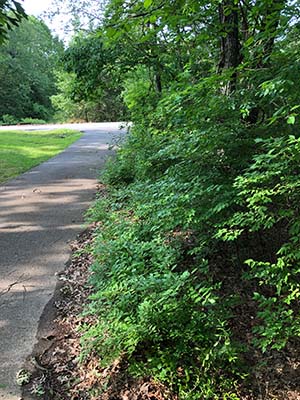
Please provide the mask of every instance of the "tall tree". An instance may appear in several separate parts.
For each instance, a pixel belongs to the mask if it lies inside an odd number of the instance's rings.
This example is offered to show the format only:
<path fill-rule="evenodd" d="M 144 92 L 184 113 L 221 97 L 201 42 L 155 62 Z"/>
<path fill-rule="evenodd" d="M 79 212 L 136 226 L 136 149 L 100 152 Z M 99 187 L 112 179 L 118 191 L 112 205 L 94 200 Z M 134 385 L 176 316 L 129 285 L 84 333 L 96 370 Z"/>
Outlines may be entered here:
<path fill-rule="evenodd" d="M 121 97 L 122 86 L 120 81 L 121 74 L 115 65 L 116 57 L 116 51 L 107 50 L 98 35 L 91 34 L 89 35 L 77 35 L 71 43 L 65 53 L 64 58 L 64 65 L 65 73 L 60 74 L 60 79 L 58 84 L 59 90 L 59 94 L 53 98 L 55 106 L 61 115 L 65 112 L 67 117 L 98 121 L 109 120 L 119 120 L 124 118 L 124 107 Z"/>
<path fill-rule="evenodd" d="M 55 92 L 55 79 L 54 70 L 59 58 L 63 51 L 63 47 L 59 40 L 53 37 L 48 27 L 41 21 L 34 17 L 30 17 L 9 33 L 7 40 L 0 49 L 0 116 L 8 114 L 13 116 L 18 119 L 28 117 L 44 119 L 48 119 L 52 113 L 52 108 L 50 98 Z"/>

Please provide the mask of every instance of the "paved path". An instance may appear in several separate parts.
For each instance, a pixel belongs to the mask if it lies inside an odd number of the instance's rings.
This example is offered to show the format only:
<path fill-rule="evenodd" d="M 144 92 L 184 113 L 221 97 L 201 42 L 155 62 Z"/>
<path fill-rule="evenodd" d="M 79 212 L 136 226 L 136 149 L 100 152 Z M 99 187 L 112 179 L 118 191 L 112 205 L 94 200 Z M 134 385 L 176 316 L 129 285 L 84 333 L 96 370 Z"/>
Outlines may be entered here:
<path fill-rule="evenodd" d="M 82 230 L 83 214 L 94 197 L 98 173 L 109 152 L 107 143 L 112 141 L 112 137 L 121 134 L 118 130 L 119 124 L 114 123 L 94 124 L 75 125 L 85 132 L 84 136 L 61 154 L 4 185 L 0 186 L 0 399 L 16 400 L 21 398 L 19 389 L 15 383 L 15 377 L 26 357 L 30 354 L 34 344 L 39 319 L 46 304 L 53 294 L 56 283 L 55 273 L 62 270 L 70 255 L 68 243 Z"/>

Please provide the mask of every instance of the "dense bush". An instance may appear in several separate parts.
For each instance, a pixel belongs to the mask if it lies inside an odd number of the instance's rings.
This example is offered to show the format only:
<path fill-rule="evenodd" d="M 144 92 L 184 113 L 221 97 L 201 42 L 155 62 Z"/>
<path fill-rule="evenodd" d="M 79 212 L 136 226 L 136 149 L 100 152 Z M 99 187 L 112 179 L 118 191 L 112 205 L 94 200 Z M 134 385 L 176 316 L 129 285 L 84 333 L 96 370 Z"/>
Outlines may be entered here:
<path fill-rule="evenodd" d="M 0 120 L 1 125 L 14 125 L 18 123 L 18 121 L 14 116 L 9 114 L 4 114 L 6 115 L 2 115 L 1 119 L 3 120 L 1 122 Z"/>
<path fill-rule="evenodd" d="M 0 120 L 0 125 L 14 125 L 21 124 L 19 125 L 26 124 L 46 124 L 46 121 L 41 119 L 29 118 L 24 118 L 20 119 L 20 120 L 11 115 L 7 114 L 6 114 L 2 116 L 2 120 Z"/>
<path fill-rule="evenodd" d="M 272 42 L 272 51 L 261 58 L 265 32 L 244 41 L 242 62 L 236 70 L 230 69 L 217 73 L 206 59 L 206 43 L 211 49 L 211 58 L 217 51 L 209 33 L 205 31 L 205 41 L 197 48 L 204 61 L 197 59 L 189 40 L 196 44 L 201 35 L 183 37 L 172 31 L 175 22 L 185 24 L 178 15 L 169 21 L 167 4 L 163 11 L 159 11 L 161 30 L 149 30 L 143 41 L 150 46 L 154 60 L 149 67 L 149 58 L 133 53 L 144 64 L 126 71 L 123 94 L 134 123 L 129 135 L 107 167 L 102 179 L 109 187 L 109 198 L 98 200 L 88 214 L 92 221 L 101 221 L 94 248 L 95 261 L 92 280 L 95 291 L 88 311 L 97 316 L 97 323 L 86 330 L 84 341 L 85 350 L 97 349 L 105 365 L 118 357 L 127 358 L 132 373 L 151 376 L 167 384 L 183 399 L 237 399 L 238 384 L 250 377 L 257 366 L 247 362 L 250 353 L 259 354 L 280 350 L 299 336 L 299 183 L 298 173 L 299 143 L 297 128 L 299 91 L 290 91 L 297 83 L 298 63 L 291 63 L 291 54 L 298 55 L 298 47 L 292 44 L 293 31 L 281 38 L 280 44 Z M 180 61 L 187 62 L 181 70 L 171 55 L 186 45 Z M 107 27 L 109 33 L 125 41 L 130 28 L 124 23 L 124 37 Z M 118 18 L 123 13 L 112 4 L 112 10 Z M 170 31 L 166 41 L 161 40 L 166 31 L 165 20 Z M 134 27 L 131 39 L 138 40 Z M 185 7 L 182 11 L 185 17 L 189 9 Z M 257 11 L 254 6 L 252 18 Z"/>
<path fill-rule="evenodd" d="M 259 290 L 253 294 L 259 308 L 258 314 L 262 323 L 255 327 L 255 343 L 265 351 L 269 347 L 279 349 L 285 346 L 290 337 L 300 336 L 299 304 L 300 290 L 299 286 L 300 270 L 298 264 L 300 256 L 300 249 L 299 245 L 300 235 L 299 212 L 300 188 L 299 171 L 300 139 L 293 136 L 273 138 L 263 142 L 263 152 L 255 157 L 253 163 L 244 174 L 236 178 L 234 186 L 238 189 L 235 201 L 239 208 L 237 212 L 233 214 L 227 222 L 227 226 L 221 229 L 217 235 L 227 241 L 231 240 L 240 241 L 244 232 L 258 233 L 265 238 L 261 251 L 265 254 L 257 259 L 250 258 L 244 261 L 249 266 L 244 278 L 258 281 L 260 287 L 267 286 L 269 290 Z M 274 231 L 278 232 L 275 237 Z"/>
<path fill-rule="evenodd" d="M 299 269 L 297 265 L 299 246 L 298 176 L 299 140 L 294 137 L 280 137 L 272 139 L 251 139 L 251 129 L 233 120 L 228 128 L 224 118 L 217 131 L 215 124 L 203 123 L 203 129 L 187 132 L 183 129 L 158 132 L 156 128 L 147 129 L 143 124 L 135 126 L 114 160 L 108 164 L 103 179 L 115 188 L 111 193 L 109 201 L 98 200 L 90 212 L 92 219 L 103 222 L 95 246 L 94 253 L 97 261 L 93 268 L 93 282 L 97 291 L 93 297 L 90 311 L 99 316 L 99 323 L 88 330 L 85 341 L 99 351 L 105 363 L 123 354 L 131 361 L 133 373 L 150 374 L 179 392 L 181 399 L 220 398 L 221 393 L 235 399 L 235 383 L 246 376 L 247 367 L 241 365 L 242 353 L 254 345 L 264 351 L 269 348 L 281 349 L 290 338 L 299 337 L 299 318 L 297 314 L 297 302 L 299 298 Z M 240 340 L 231 331 L 232 322 L 241 317 L 235 310 L 250 299 L 254 304 L 256 315 L 246 315 L 251 331 L 251 317 L 255 320 L 250 341 Z M 170 98 L 162 100 L 158 107 L 159 111 L 171 102 Z M 233 270 L 236 276 L 233 285 L 226 273 Z M 243 294 L 237 293 L 241 287 L 248 292 Z"/>
<path fill-rule="evenodd" d="M 20 124 L 44 124 L 48 123 L 46 121 L 42 119 L 28 118 L 23 118 L 20 122 Z"/>

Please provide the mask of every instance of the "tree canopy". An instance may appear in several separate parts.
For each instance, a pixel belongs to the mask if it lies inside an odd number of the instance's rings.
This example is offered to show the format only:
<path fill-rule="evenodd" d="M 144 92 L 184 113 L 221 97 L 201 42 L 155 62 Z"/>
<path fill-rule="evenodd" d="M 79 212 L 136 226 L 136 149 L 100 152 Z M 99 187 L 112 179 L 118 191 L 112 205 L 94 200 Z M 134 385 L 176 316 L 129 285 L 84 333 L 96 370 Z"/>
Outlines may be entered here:
<path fill-rule="evenodd" d="M 19 1 L 11 0 L 2 0 L 0 3 L 0 44 L 7 38 L 7 34 L 9 30 L 10 30 L 14 27 L 19 25 L 20 21 L 26 16 L 24 9 Z"/>
<path fill-rule="evenodd" d="M 56 93 L 55 80 L 55 71 L 58 61 L 63 53 L 63 46 L 58 39 L 53 37 L 48 27 L 41 21 L 34 17 L 30 17 L 22 21 L 18 27 L 8 33 L 7 40 L 0 48 L 0 116 L 9 115 L 17 121 L 27 117 L 48 120 L 53 113 L 50 97 Z"/>

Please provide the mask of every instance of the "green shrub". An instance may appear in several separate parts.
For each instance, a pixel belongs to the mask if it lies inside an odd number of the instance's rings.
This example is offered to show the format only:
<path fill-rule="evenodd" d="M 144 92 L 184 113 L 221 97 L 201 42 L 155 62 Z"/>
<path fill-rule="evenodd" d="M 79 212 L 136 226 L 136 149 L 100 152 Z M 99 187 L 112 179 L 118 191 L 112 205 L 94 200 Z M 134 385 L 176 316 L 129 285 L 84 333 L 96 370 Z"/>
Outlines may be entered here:
<path fill-rule="evenodd" d="M 15 116 L 8 114 L 6 114 L 1 117 L 2 119 L 2 124 L 5 125 L 14 125 L 18 123 L 18 121 Z"/>
<path fill-rule="evenodd" d="M 33 118 L 27 117 L 29 118 L 22 118 L 20 122 L 20 124 L 34 124 L 32 125 L 36 124 L 40 125 L 41 124 L 45 124 L 48 122 L 44 121 L 46 120 Z"/>
<path fill-rule="evenodd" d="M 98 323 L 87 329 L 84 338 L 85 348 L 98 350 L 105 365 L 125 353 L 127 358 L 131 363 L 131 373 L 140 375 L 150 374 L 155 378 L 168 384 L 181 393 L 182 397 L 191 399 L 204 394 L 208 398 L 217 398 L 216 383 L 223 368 L 236 370 L 237 358 L 237 348 L 231 340 L 227 322 L 229 308 L 226 308 L 226 302 L 220 301 L 217 294 L 221 284 L 212 281 L 207 272 L 207 263 L 200 259 L 183 270 L 180 264 L 182 252 L 180 246 L 185 235 L 178 239 L 161 234 L 161 230 L 152 225 L 151 219 L 134 215 L 129 209 L 120 209 L 118 199 L 108 209 L 108 201 L 98 200 L 90 213 L 94 218 L 101 219 L 103 224 L 97 238 L 94 249 L 95 263 L 93 267 L 92 282 L 96 290 L 92 297 L 89 312 L 98 315 Z M 142 362 L 136 355 L 143 353 Z M 228 389 L 232 384 L 232 380 L 228 379 Z M 189 392 L 192 385 L 196 393 Z M 139 186 L 130 190 L 140 191 Z"/>
<path fill-rule="evenodd" d="M 299 170 L 300 148 L 300 139 L 293 136 L 268 139 L 261 142 L 263 146 L 263 152 L 255 156 L 253 164 L 244 174 L 236 178 L 235 183 L 237 194 L 235 201 L 240 210 L 234 214 L 220 230 L 217 235 L 225 240 L 231 240 L 240 241 L 244 232 L 259 234 L 265 245 L 259 258 L 246 259 L 245 263 L 249 266 L 244 277 L 258 282 L 258 291 L 253 294 L 254 299 L 258 302 L 259 309 L 258 316 L 262 322 L 254 328 L 255 335 L 254 342 L 265 351 L 269 347 L 277 349 L 283 348 L 289 339 L 300 335 L 300 322 L 299 307 L 300 289 L 299 285 L 300 271 L 299 267 L 300 253 L 300 225 L 299 221 L 300 185 Z M 275 237 L 274 231 L 279 232 Z"/>

